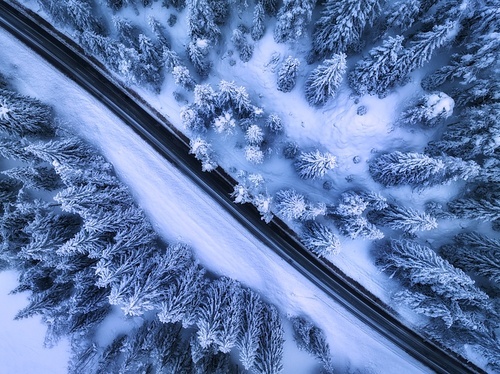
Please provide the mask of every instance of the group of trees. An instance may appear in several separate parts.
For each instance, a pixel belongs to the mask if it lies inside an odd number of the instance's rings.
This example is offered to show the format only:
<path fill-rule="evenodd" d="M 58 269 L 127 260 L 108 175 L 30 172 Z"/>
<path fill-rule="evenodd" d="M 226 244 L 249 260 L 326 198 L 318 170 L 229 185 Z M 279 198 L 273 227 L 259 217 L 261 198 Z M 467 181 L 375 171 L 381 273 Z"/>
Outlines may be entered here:
<path fill-rule="evenodd" d="M 14 292 L 30 291 L 29 304 L 16 315 L 20 319 L 39 314 L 47 327 L 46 346 L 54 345 L 62 336 L 68 336 L 73 347 L 70 372 L 122 372 L 157 371 L 206 373 L 211 372 L 234 372 L 237 368 L 229 353 L 234 349 L 239 352 L 242 365 L 248 370 L 259 373 L 279 373 L 282 369 L 284 334 L 282 318 L 275 307 L 261 300 L 258 294 L 242 286 L 234 279 L 207 277 L 204 270 L 192 256 L 190 248 L 182 244 L 168 245 L 165 249 L 140 208 L 135 205 L 127 188 L 114 176 L 112 166 L 79 138 L 55 129 L 50 108 L 36 100 L 2 89 L 0 96 L 3 114 L 0 118 L 1 166 L 11 165 L 1 160 L 11 159 L 19 166 L 2 171 L 0 178 L 0 237 L 2 241 L 0 260 L 2 267 L 19 270 L 19 285 Z M 101 346 L 91 339 L 99 324 L 109 313 L 111 305 L 118 305 L 126 316 L 142 317 L 142 325 L 129 333 L 117 336 L 109 345 Z M 258 184 L 259 177 L 248 177 Z M 219 100 L 232 100 L 230 96 Z"/>

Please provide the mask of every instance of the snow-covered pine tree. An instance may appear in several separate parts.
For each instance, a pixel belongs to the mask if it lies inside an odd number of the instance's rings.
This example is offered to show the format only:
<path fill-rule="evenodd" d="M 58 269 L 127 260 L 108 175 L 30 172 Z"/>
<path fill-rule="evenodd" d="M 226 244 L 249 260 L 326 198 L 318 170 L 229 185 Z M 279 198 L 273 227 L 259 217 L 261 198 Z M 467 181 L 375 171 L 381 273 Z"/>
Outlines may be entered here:
<path fill-rule="evenodd" d="M 496 239 L 474 232 L 457 234 L 453 239 L 454 243 L 441 247 L 441 251 L 445 256 L 453 265 L 473 274 L 489 279 L 491 283 L 494 287 L 500 288 L 500 265 L 498 261 L 500 257 L 500 241 Z"/>
<path fill-rule="evenodd" d="M 400 32 L 404 32 L 408 30 L 414 23 L 417 19 L 421 10 L 421 0 L 400 0 L 392 4 L 389 9 L 386 13 L 386 27 L 394 29 Z"/>
<path fill-rule="evenodd" d="M 191 76 L 189 71 L 185 66 L 179 65 L 174 67 L 172 71 L 172 75 L 174 78 L 176 84 L 190 91 L 194 90 L 195 85 L 196 83 L 192 77 Z"/>
<path fill-rule="evenodd" d="M 458 158 L 448 157 L 432 157 L 419 153 L 404 153 L 398 151 L 382 155 L 374 159 L 370 163 L 369 170 L 374 180 L 386 186 L 408 185 L 419 188 L 423 188 L 441 184 L 445 184 L 458 179 L 467 179 L 475 177 L 478 173 L 478 165 L 472 161 L 464 161 Z"/>
<path fill-rule="evenodd" d="M 415 104 L 403 111 L 398 121 L 399 124 L 410 126 L 421 126 L 427 128 L 435 127 L 443 122 L 452 115 L 454 106 L 455 104 L 453 99 L 443 92 L 435 92 L 433 93 L 425 94 L 416 101 Z"/>
<path fill-rule="evenodd" d="M 263 36 L 265 32 L 265 26 L 264 22 L 265 18 L 265 10 L 262 1 L 258 1 L 254 9 L 253 20 L 251 30 L 251 36 L 254 41 L 260 40 Z"/>
<path fill-rule="evenodd" d="M 244 147 L 245 156 L 246 160 L 251 163 L 255 164 L 259 164 L 263 163 L 264 159 L 264 154 L 259 145 L 248 145 Z"/>
<path fill-rule="evenodd" d="M 329 227 L 314 221 L 307 221 L 304 226 L 304 231 L 301 236 L 302 243 L 309 249 L 320 257 L 326 257 L 340 253 L 340 242 L 338 238 Z"/>
<path fill-rule="evenodd" d="M 247 39 L 245 34 L 238 28 L 233 31 L 231 39 L 232 42 L 239 54 L 240 60 L 243 62 L 248 62 L 251 58 L 253 54 L 253 49 L 254 49 L 253 45 Z"/>
<path fill-rule="evenodd" d="M 190 105 L 182 107 L 180 113 L 181 120 L 186 129 L 188 129 L 194 133 L 202 133 L 207 131 L 205 120 L 198 110 L 194 104 L 190 104 Z"/>
<path fill-rule="evenodd" d="M 278 71 L 277 84 L 277 90 L 284 92 L 289 92 L 295 87 L 297 79 L 298 71 L 300 64 L 299 60 L 290 56 L 283 62 L 283 63 Z"/>
<path fill-rule="evenodd" d="M 275 133 L 279 133 L 283 131 L 283 123 L 281 118 L 277 114 L 273 113 L 268 116 L 268 117 L 265 124 L 269 129 L 271 132 Z"/>
<path fill-rule="evenodd" d="M 250 125 L 246 131 L 245 136 L 246 141 L 251 145 L 261 145 L 264 140 L 264 134 L 260 126 L 253 124 L 254 125 Z"/>
<path fill-rule="evenodd" d="M 242 313 L 241 328 L 236 345 L 239 350 L 239 358 L 245 369 L 250 370 L 254 365 L 258 350 L 261 331 L 261 327 L 263 323 L 263 317 L 262 312 L 264 305 L 258 294 L 250 290 L 244 289 L 242 295 L 242 304 L 243 302 Z"/>
<path fill-rule="evenodd" d="M 299 349 L 306 351 L 321 361 L 325 373 L 332 374 L 334 371 L 332 359 L 328 342 L 326 341 L 326 337 L 323 331 L 308 320 L 302 317 L 292 317 L 291 319 L 295 341 Z"/>
<path fill-rule="evenodd" d="M 387 91 L 403 79 L 406 73 L 400 69 L 399 62 L 400 58 L 403 52 L 402 44 L 403 40 L 403 36 L 396 36 L 394 37 L 389 37 L 383 41 L 382 45 L 371 49 L 368 56 L 358 62 L 353 70 L 349 75 L 349 82 L 351 87 L 360 95 L 366 94 L 383 96 L 387 94 Z"/>
<path fill-rule="evenodd" d="M 266 193 L 259 193 L 254 197 L 252 202 L 254 206 L 255 206 L 261 215 L 261 219 L 268 223 L 272 220 L 273 216 L 273 214 L 271 210 L 273 200 L 271 196 Z"/>
<path fill-rule="evenodd" d="M 329 153 L 322 153 L 318 150 L 308 152 L 301 152 L 297 157 L 294 165 L 297 172 L 302 179 L 311 179 L 322 178 L 328 171 L 333 169 L 336 165 L 336 157 Z"/>
<path fill-rule="evenodd" d="M 190 140 L 190 153 L 194 155 L 197 159 L 201 161 L 202 165 L 202 171 L 211 171 L 215 169 L 218 165 L 215 159 L 211 144 L 206 141 L 200 137 L 195 138 Z"/>
<path fill-rule="evenodd" d="M 339 54 L 334 54 L 331 58 L 326 60 L 320 65 L 312 71 L 305 84 L 305 96 L 311 106 L 323 106 L 328 100 L 334 96 L 343 79 L 344 74 L 346 70 L 346 56 L 343 52 Z"/>
<path fill-rule="evenodd" d="M 160 311 L 157 316 L 161 322 L 170 324 L 182 321 L 183 327 L 188 327 L 193 324 L 196 311 L 201 300 L 202 292 L 205 288 L 205 284 L 206 280 L 204 278 L 205 270 L 195 263 L 192 263 L 187 269 L 180 273 L 176 279 L 172 282 L 164 292 L 163 301 L 161 302 Z"/>
<path fill-rule="evenodd" d="M 371 24 L 377 14 L 380 10 L 379 0 L 350 0 L 339 2 L 335 0 L 327 0 L 324 8 L 318 21 L 316 22 L 312 40 L 312 48 L 309 59 L 311 62 L 329 55 L 344 52 L 354 43 L 358 42 L 364 29 L 367 24 Z"/>
<path fill-rule="evenodd" d="M 441 25 L 435 25 L 431 31 L 417 33 L 411 41 L 410 39 L 410 47 L 405 55 L 399 63 L 403 63 L 407 73 L 421 67 L 430 60 L 436 49 L 441 47 L 452 40 L 455 36 L 459 27 L 458 22 L 449 20 L 447 22 Z"/>
<path fill-rule="evenodd" d="M 396 230 L 403 230 L 404 232 L 413 233 L 420 231 L 425 231 L 437 228 L 437 222 L 435 218 L 423 212 L 420 212 L 412 208 L 406 207 L 399 205 L 390 204 L 384 209 L 377 211 L 371 211 L 368 215 L 369 220 L 378 225 L 389 227 Z"/>
<path fill-rule="evenodd" d="M 12 135 L 21 136 L 32 135 L 49 136 L 53 135 L 55 130 L 52 124 L 53 115 L 51 108 L 36 99 L 21 95 L 17 93 L 4 89 L 0 89 L 0 131 Z"/>
<path fill-rule="evenodd" d="M 232 111 L 240 118 L 246 118 L 250 116 L 254 109 L 251 103 L 250 98 L 244 86 L 238 86 L 233 82 L 229 82 L 222 79 L 219 83 L 216 101 L 217 107 L 221 110 Z"/>
<path fill-rule="evenodd" d="M 369 202 L 360 194 L 354 191 L 347 191 L 341 194 L 338 205 L 333 209 L 333 214 L 342 216 L 346 217 L 351 216 L 357 216 L 362 215 L 369 206 Z"/>
<path fill-rule="evenodd" d="M 68 136 L 63 138 L 51 140 L 46 142 L 42 141 L 32 143 L 26 146 L 25 149 L 37 157 L 47 162 L 52 163 L 66 164 L 80 166 L 96 161 L 102 158 L 96 154 L 95 150 L 91 148 L 88 144 L 84 143 L 81 139 L 74 136 Z"/>
<path fill-rule="evenodd" d="M 468 160 L 483 156 L 490 157 L 495 155 L 500 145 L 496 139 L 498 133 L 500 133 L 500 124 L 497 120 L 500 115 L 500 103 L 467 108 L 458 115 L 458 122 L 448 125 L 440 139 L 435 141 L 431 141 L 426 149 L 426 152 L 433 155 L 438 155 L 443 152 L 451 156 L 458 157 Z"/>
<path fill-rule="evenodd" d="M 11 137 L 4 139 L 0 138 L 0 156 L 6 159 L 22 161 L 27 163 L 35 161 L 35 156 L 26 150 L 25 148 L 29 143 L 26 138 L 22 138 L 18 140 Z"/>
<path fill-rule="evenodd" d="M 262 310 L 262 323 L 258 349 L 256 353 L 253 370 L 257 373 L 262 374 L 277 374 L 281 372 L 283 368 L 283 357 L 284 331 L 279 313 L 274 306 L 266 304 Z"/>
<path fill-rule="evenodd" d="M 207 77 L 210 72 L 211 64 L 208 57 L 209 53 L 209 45 L 207 39 L 195 39 L 190 41 L 187 47 L 187 52 L 189 60 L 190 60 L 200 77 Z"/>
<path fill-rule="evenodd" d="M 48 167 L 36 165 L 29 165 L 31 166 L 13 168 L 0 173 L 17 180 L 23 183 L 24 187 L 27 188 L 52 191 L 62 187 L 62 181 L 56 173 L 54 169 Z"/>
<path fill-rule="evenodd" d="M 377 260 L 377 265 L 381 267 L 383 271 L 386 271 L 394 275 L 412 287 L 417 287 L 423 293 L 427 286 L 430 297 L 434 294 L 438 295 L 446 299 L 479 305 L 486 305 L 488 302 L 488 297 L 483 291 L 479 290 L 472 279 L 461 270 L 454 267 L 448 262 L 439 256 L 430 248 L 408 240 L 392 240 L 380 246 L 376 254 Z"/>
<path fill-rule="evenodd" d="M 276 193 L 275 197 L 277 213 L 282 216 L 286 219 L 290 220 L 295 219 L 300 219 L 304 214 L 306 210 L 307 204 L 304 196 L 298 193 L 292 189 L 284 189 L 286 190 L 281 190 Z"/>
<path fill-rule="evenodd" d="M 448 207 L 451 213 L 455 214 L 457 217 L 462 218 L 474 219 L 487 222 L 488 221 L 500 220 L 500 196 L 497 194 L 492 194 L 488 196 L 468 198 L 461 198 L 448 202 Z"/>
<path fill-rule="evenodd" d="M 284 0 L 283 4 L 278 13 L 276 26 L 274 32 L 274 38 L 277 43 L 291 42 L 296 41 L 304 36 L 306 32 L 306 29 L 311 20 L 313 10 L 316 4 L 316 0 Z"/>
<path fill-rule="evenodd" d="M 188 10 L 188 34 L 192 41 L 199 40 L 207 40 L 208 43 L 212 44 L 217 41 L 220 35 L 220 30 L 216 23 L 215 16 L 210 1 L 206 0 L 187 0 Z"/>
<path fill-rule="evenodd" d="M 228 135 L 233 135 L 235 131 L 236 127 L 236 122 L 232 115 L 232 114 L 233 113 L 224 111 L 221 115 L 215 118 L 212 125 L 216 133 Z"/>
<path fill-rule="evenodd" d="M 375 240 L 382 239 L 385 235 L 371 223 L 362 215 L 356 215 L 354 216 L 340 216 L 335 219 L 335 223 L 341 234 L 350 238 L 355 239 L 359 237 L 364 238 L 370 240 Z"/>
<path fill-rule="evenodd" d="M 236 343 L 241 323 L 242 293 L 240 284 L 232 279 L 226 278 L 220 278 L 210 283 L 206 290 L 202 301 L 198 309 L 198 317 L 196 323 L 198 330 L 196 335 L 201 346 L 206 349 L 212 346 L 224 353 L 228 353 Z"/>
<path fill-rule="evenodd" d="M 42 8 L 49 14 L 56 23 L 63 25 L 67 25 L 78 31 L 102 31 L 102 28 L 97 20 L 92 13 L 92 2 L 88 0 L 70 0 L 62 2 L 55 0 L 42 0 L 38 2 Z"/>
<path fill-rule="evenodd" d="M 214 117 L 216 109 L 217 98 L 217 94 L 209 84 L 203 84 L 201 85 L 196 85 L 194 89 L 194 104 L 199 113 L 204 117 L 202 118 L 210 119 Z"/>

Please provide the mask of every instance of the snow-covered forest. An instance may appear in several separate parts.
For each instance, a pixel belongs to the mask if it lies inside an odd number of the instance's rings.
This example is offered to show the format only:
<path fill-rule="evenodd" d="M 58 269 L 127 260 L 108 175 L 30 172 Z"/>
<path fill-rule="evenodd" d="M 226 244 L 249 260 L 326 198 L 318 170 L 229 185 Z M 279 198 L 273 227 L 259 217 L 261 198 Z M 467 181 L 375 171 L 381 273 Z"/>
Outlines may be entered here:
<path fill-rule="evenodd" d="M 311 251 L 355 277 L 358 272 L 383 270 L 395 285 L 381 297 L 405 316 L 409 310 L 421 316 L 417 323 L 424 334 L 491 371 L 499 370 L 499 239 L 500 224 L 499 157 L 499 1 L 428 2 L 416 0 L 381 1 L 171 0 L 158 1 L 30 0 L 26 4 L 56 25 L 117 76 L 159 108 L 191 139 L 191 151 L 200 161 L 200 167 L 208 173 L 219 165 L 239 180 L 232 195 L 236 203 L 253 203 L 267 222 L 275 215 L 287 221 Z M 20 286 L 33 291 L 33 312 L 28 307 L 20 316 L 43 312 L 43 293 L 58 297 L 62 309 L 49 316 L 49 340 L 68 333 L 77 336 L 78 321 L 64 320 L 63 326 L 57 326 L 57 314 L 74 307 L 89 328 L 106 315 L 104 297 L 130 315 L 163 308 L 155 295 L 165 272 L 173 271 L 168 256 L 181 256 L 180 272 L 194 271 L 208 295 L 190 296 L 189 304 L 210 296 L 225 306 L 225 313 L 235 313 L 231 303 L 252 305 L 252 293 L 226 278 L 208 280 L 185 246 L 173 244 L 138 259 L 152 276 L 145 279 L 131 279 L 127 240 L 145 240 L 134 247 L 158 248 L 158 239 L 123 187 L 114 179 L 111 166 L 74 138 L 62 135 L 51 126 L 49 107 L 7 90 L 2 93 L 1 128 L 8 136 L 2 156 L 16 161 L 4 172 L 5 198 L 4 217 L 14 216 L 25 234 L 20 238 L 4 237 L 7 263 L 51 284 L 46 290 L 22 276 Z M 215 328 L 228 336 L 210 336 L 209 310 L 197 312 L 196 318 L 181 309 L 175 320 L 158 314 L 160 322 L 177 322 L 178 329 L 196 325 L 198 330 L 189 341 L 183 333 L 168 331 L 155 319 L 148 320 L 154 333 L 176 336 L 174 344 L 189 344 L 193 365 L 233 365 L 226 352 L 236 345 L 246 369 L 243 336 L 228 325 Z M 138 343 L 144 330 L 110 344 L 120 357 L 105 349 L 88 356 L 93 365 L 107 365 L 106 360 L 127 364 L 127 355 L 141 355 Z M 72 268 L 69 277 L 76 291 L 57 290 L 59 272 L 65 273 L 69 255 L 73 263 L 96 267 L 93 275 Z M 128 206 L 105 221 L 88 207 L 118 201 Z M 76 284 L 88 284 L 93 300 L 91 311 L 81 311 Z M 56 257 L 48 259 L 35 257 L 41 243 L 61 246 Z M 33 189 L 49 190 L 57 204 L 36 199 L 26 191 Z M 279 372 L 279 360 L 266 368 L 254 357 L 253 366 L 262 372 Z M 56 224 L 46 238 L 36 238 L 37 228 L 47 224 L 47 220 Z M 374 266 L 356 269 L 357 256 L 368 257 Z M 72 157 L 83 158 L 87 167 L 75 174 Z M 279 321 L 272 306 L 265 305 L 266 321 Z M 92 227 L 124 221 L 127 229 Z M 328 367 L 329 357 L 313 353 Z M 272 347 L 268 353 L 279 354 L 280 348 Z M 143 359 L 144 365 L 160 365 Z M 94 244 L 104 239 L 104 248 Z"/>

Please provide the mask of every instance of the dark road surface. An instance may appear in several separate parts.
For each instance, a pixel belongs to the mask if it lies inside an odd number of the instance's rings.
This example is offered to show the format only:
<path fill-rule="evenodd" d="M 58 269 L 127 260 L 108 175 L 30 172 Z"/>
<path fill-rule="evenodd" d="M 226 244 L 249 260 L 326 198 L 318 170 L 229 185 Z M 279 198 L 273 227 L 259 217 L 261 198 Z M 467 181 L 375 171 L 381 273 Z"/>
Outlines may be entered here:
<path fill-rule="evenodd" d="M 188 139 L 174 129 L 163 117 L 129 93 L 111 81 L 99 66 L 81 55 L 75 46 L 68 47 L 68 43 L 63 43 L 61 37 L 43 21 L 24 11 L 16 5 L 0 0 L 0 26 L 10 33 L 95 97 L 144 139 L 167 160 L 175 165 L 180 171 L 188 176 L 264 244 L 279 255 L 309 280 L 360 320 L 385 338 L 435 372 L 444 373 L 473 373 L 482 371 L 461 357 L 441 349 L 404 325 L 358 284 L 351 280 L 334 268 L 320 260 L 300 244 L 296 237 L 281 220 L 275 218 L 270 224 L 265 224 L 254 207 L 248 204 L 242 205 L 233 204 L 229 196 L 233 189 L 234 181 L 220 168 L 210 173 L 203 173 L 199 162 L 189 153 Z"/>

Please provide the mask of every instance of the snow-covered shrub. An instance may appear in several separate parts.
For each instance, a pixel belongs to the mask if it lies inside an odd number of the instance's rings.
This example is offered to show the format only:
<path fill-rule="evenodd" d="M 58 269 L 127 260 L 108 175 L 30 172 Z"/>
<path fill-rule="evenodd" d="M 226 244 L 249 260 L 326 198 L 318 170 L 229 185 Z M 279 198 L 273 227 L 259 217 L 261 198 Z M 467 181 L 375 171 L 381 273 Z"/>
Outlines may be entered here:
<path fill-rule="evenodd" d="M 271 114 L 270 114 L 266 120 L 266 127 L 267 127 L 274 133 L 281 133 L 283 130 L 283 125 L 282 120 L 277 114 L 273 113 Z"/>

